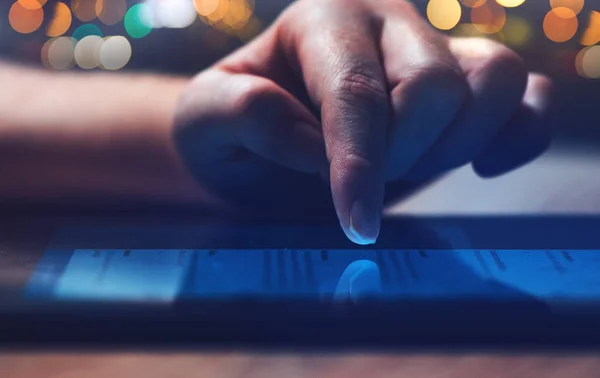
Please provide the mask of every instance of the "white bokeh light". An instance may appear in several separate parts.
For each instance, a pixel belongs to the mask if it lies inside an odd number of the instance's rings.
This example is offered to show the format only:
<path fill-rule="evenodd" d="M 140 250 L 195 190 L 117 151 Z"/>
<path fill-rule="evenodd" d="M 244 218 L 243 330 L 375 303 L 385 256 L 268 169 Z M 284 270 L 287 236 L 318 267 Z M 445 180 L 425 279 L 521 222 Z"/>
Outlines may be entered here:
<path fill-rule="evenodd" d="M 191 25 L 197 17 L 197 13 L 194 7 L 192 0 L 146 0 L 145 3 L 151 11 L 152 15 L 152 28 L 185 28 Z"/>
<path fill-rule="evenodd" d="M 85 37 L 79 41 L 75 47 L 74 54 L 75 61 L 80 68 L 85 69 L 94 69 L 100 65 L 100 50 L 104 41 L 101 37 L 95 35 L 91 35 Z"/>
<path fill-rule="evenodd" d="M 107 70 L 118 70 L 124 67 L 130 60 L 132 53 L 132 49 L 128 39 L 120 35 L 106 38 L 100 50 L 100 61 L 103 68 Z"/>

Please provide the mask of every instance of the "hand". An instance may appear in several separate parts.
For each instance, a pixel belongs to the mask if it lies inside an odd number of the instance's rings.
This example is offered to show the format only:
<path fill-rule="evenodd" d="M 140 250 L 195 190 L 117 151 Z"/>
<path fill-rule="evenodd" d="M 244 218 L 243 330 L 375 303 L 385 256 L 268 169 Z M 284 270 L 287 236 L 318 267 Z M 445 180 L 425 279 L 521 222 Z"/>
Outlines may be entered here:
<path fill-rule="evenodd" d="M 406 0 L 302 0 L 291 5 L 269 29 L 249 44 L 197 76 L 183 94 L 177 110 L 175 140 L 184 161 L 202 185 L 227 203 L 264 212 L 306 214 L 331 209 L 331 196 L 342 228 L 350 239 L 359 244 L 373 243 L 378 235 L 384 196 L 391 198 L 409 183 L 427 180 L 451 169 L 471 163 L 478 174 L 485 177 L 497 175 L 518 167 L 539 155 L 550 142 L 551 83 L 543 76 L 528 73 L 521 59 L 513 52 L 500 44 L 482 39 L 449 38 L 433 30 Z M 330 190 L 318 179 L 319 175 L 330 182 Z"/>

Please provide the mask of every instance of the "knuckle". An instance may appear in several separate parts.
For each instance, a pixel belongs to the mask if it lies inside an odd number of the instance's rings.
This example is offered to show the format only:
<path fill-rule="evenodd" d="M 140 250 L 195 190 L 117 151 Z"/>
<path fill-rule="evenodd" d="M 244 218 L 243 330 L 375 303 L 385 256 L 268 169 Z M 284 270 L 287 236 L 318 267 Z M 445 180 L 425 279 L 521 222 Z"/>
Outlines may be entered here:
<path fill-rule="evenodd" d="M 463 72 L 452 64 L 441 61 L 431 62 L 414 69 L 403 78 L 401 78 L 398 84 L 392 92 L 392 96 L 414 102 L 419 101 L 426 104 L 432 112 L 441 112 L 447 115 L 453 115 L 461 108 L 469 92 L 470 88 L 467 80 Z"/>
<path fill-rule="evenodd" d="M 437 61 L 421 66 L 410 73 L 406 80 L 407 85 L 413 89 L 419 91 L 425 91 L 433 100 L 438 96 L 448 99 L 451 95 L 452 98 L 462 98 L 466 95 L 468 88 L 468 84 L 463 72 L 450 63 L 446 63 L 442 61 Z"/>
<path fill-rule="evenodd" d="M 354 150 L 348 150 L 338 154 L 336 154 L 332 163 L 336 166 L 338 173 L 342 178 L 351 179 L 355 174 L 373 169 L 374 164 L 363 152 Z"/>
<path fill-rule="evenodd" d="M 359 68 L 348 70 L 340 74 L 334 79 L 333 88 L 334 95 L 339 98 L 360 103 L 360 102 L 375 103 L 387 102 L 388 92 L 384 80 L 368 70 Z"/>

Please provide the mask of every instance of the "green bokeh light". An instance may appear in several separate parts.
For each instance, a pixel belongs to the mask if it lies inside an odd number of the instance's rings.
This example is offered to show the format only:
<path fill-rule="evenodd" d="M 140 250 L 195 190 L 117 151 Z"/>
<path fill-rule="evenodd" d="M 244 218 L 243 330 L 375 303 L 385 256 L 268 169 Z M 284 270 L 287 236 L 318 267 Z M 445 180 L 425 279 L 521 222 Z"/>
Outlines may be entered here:
<path fill-rule="evenodd" d="M 103 35 L 99 27 L 93 24 L 84 24 L 75 29 L 75 30 L 72 35 L 73 39 L 80 40 L 87 36 L 94 35 L 101 37 L 103 37 Z"/>
<path fill-rule="evenodd" d="M 142 38 L 148 35 L 152 29 L 151 11 L 147 5 L 143 4 L 138 4 L 131 7 L 127 12 L 124 18 L 124 25 L 127 32 L 132 38 Z"/>

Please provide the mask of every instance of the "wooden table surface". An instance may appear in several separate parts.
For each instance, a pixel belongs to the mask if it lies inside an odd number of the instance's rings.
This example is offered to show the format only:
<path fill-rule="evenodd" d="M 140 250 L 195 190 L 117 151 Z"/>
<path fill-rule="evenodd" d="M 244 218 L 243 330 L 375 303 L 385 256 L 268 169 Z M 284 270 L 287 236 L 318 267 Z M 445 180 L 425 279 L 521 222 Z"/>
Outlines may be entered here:
<path fill-rule="evenodd" d="M 448 356 L 438 355 L 367 355 L 355 354 L 311 356 L 305 355 L 215 354 L 126 354 L 0 354 L 0 375 L 4 378 L 95 378 L 99 377 L 122 378 L 202 378 L 207 377 L 230 378 L 283 378 L 304 377 L 319 378 L 387 377 L 478 378 L 560 378 L 584 378 L 600 377 L 600 355 L 569 357 L 551 356 L 499 355 L 495 356 L 475 355 Z"/>

